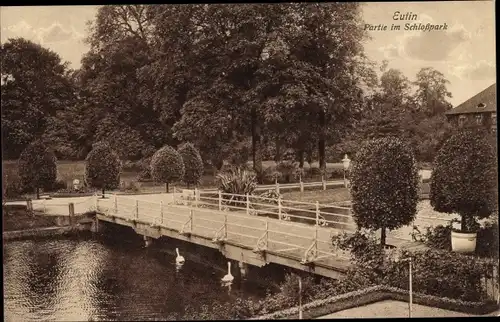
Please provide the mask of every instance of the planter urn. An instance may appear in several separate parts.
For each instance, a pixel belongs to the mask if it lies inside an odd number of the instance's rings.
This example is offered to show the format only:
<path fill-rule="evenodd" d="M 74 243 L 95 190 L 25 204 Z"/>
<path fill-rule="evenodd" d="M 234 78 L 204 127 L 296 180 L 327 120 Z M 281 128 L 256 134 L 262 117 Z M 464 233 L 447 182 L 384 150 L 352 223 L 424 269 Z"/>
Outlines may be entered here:
<path fill-rule="evenodd" d="M 477 233 L 475 232 L 461 232 L 452 230 L 451 237 L 452 251 L 460 253 L 470 253 L 474 252 L 476 247 Z"/>

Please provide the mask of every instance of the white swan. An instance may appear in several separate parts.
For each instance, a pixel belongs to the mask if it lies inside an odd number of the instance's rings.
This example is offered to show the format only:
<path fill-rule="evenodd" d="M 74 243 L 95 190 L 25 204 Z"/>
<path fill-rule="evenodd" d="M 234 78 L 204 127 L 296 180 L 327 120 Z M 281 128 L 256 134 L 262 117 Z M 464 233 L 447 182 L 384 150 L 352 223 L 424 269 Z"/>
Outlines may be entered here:
<path fill-rule="evenodd" d="M 224 282 L 231 282 L 235 279 L 234 278 L 231 273 L 231 262 L 228 262 L 228 274 L 223 277 L 222 280 Z"/>
<path fill-rule="evenodd" d="M 180 256 L 178 248 L 176 248 L 177 257 L 176 258 L 176 264 L 182 264 L 186 261 L 185 260 L 183 256 Z"/>

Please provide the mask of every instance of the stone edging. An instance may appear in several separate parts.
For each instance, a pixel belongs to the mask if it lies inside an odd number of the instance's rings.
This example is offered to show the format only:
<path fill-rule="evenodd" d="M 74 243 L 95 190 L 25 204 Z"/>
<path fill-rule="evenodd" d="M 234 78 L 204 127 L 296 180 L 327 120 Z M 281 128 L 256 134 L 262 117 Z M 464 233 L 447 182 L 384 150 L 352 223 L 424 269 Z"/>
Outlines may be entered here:
<path fill-rule="evenodd" d="M 348 309 L 386 300 L 408 301 L 408 291 L 392 287 L 378 285 L 361 290 L 347 293 L 321 300 L 314 301 L 303 305 L 303 318 L 308 319 L 315 318 Z M 498 309 L 498 305 L 494 301 L 486 302 L 468 302 L 417 293 L 413 293 L 413 303 L 466 313 L 481 315 L 490 313 Z M 299 311 L 298 306 L 252 318 L 252 320 L 285 319 L 297 318 Z"/>
<path fill-rule="evenodd" d="M 60 226 L 45 227 L 30 229 L 21 230 L 13 231 L 3 231 L 3 241 L 17 240 L 36 237 L 50 237 L 58 235 L 66 235 L 78 231 L 89 230 L 83 226 L 77 225 L 76 227 L 68 226 L 58 227 Z"/>

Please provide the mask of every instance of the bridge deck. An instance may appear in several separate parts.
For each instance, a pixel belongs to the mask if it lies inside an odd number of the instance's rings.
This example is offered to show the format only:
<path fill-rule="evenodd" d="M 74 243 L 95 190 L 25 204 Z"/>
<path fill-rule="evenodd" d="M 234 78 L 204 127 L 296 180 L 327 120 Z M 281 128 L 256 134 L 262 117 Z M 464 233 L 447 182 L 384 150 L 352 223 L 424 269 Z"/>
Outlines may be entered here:
<path fill-rule="evenodd" d="M 339 234 L 341 230 L 328 227 L 314 226 L 301 223 L 246 214 L 244 211 L 221 211 L 205 208 L 197 208 L 191 206 L 141 200 L 117 195 L 114 199 L 98 199 L 97 210 L 101 215 L 99 219 L 128 225 L 142 231 L 146 235 L 156 238 L 166 235 L 172 237 L 199 243 L 200 237 L 211 243 L 216 247 L 220 245 L 232 245 L 246 250 L 254 253 L 254 257 L 246 262 L 260 266 L 275 261 L 276 257 L 281 257 L 280 263 L 294 261 L 292 267 L 298 267 L 309 271 L 313 270 L 322 275 L 339 277 L 339 273 L 345 271 L 349 265 L 349 254 L 332 248 L 331 238 L 333 234 Z M 320 273 L 328 270 L 336 272 L 328 273 Z"/>

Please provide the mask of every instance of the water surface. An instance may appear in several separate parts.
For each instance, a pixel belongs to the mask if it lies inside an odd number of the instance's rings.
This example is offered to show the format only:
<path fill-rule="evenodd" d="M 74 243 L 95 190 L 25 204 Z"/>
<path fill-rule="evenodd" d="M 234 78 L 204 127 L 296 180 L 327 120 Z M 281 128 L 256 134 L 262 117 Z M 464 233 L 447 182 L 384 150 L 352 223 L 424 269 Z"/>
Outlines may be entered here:
<path fill-rule="evenodd" d="M 204 304 L 210 305 L 215 300 L 221 303 L 236 298 L 260 298 L 264 296 L 266 289 L 251 280 L 243 281 L 236 279 L 230 290 L 221 284 L 220 279 L 228 272 L 220 268 L 225 266 L 225 259 L 214 259 L 214 265 L 189 260 L 189 255 L 185 253 L 186 263 L 180 270 L 176 269 L 173 247 L 167 251 L 160 248 L 144 249 L 141 243 L 123 244 L 95 238 L 79 239 L 66 239 L 34 240 L 8 242 L 4 244 L 4 314 L 6 321 L 72 321 L 105 320 L 160 320 L 171 319 L 175 312 L 182 313 L 186 305 L 198 307 Z"/>

